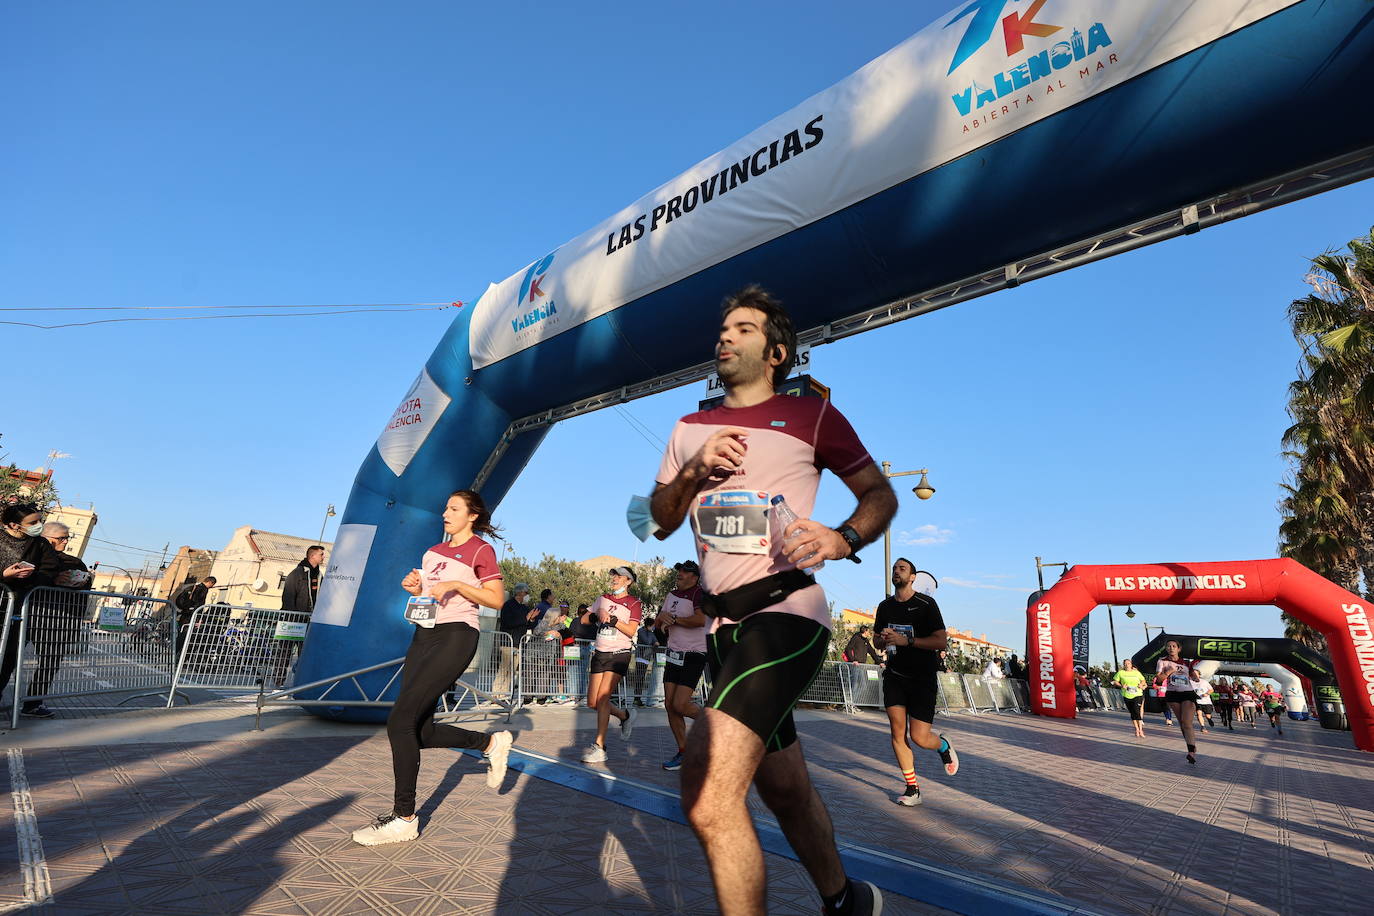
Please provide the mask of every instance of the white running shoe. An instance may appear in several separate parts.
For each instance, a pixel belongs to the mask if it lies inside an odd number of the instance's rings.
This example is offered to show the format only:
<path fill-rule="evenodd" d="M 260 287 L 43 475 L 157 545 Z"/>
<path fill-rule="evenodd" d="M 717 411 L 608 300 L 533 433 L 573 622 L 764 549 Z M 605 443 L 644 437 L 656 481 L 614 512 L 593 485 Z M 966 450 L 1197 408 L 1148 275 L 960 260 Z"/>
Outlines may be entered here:
<path fill-rule="evenodd" d="M 584 751 L 581 757 L 582 761 L 586 763 L 596 763 L 605 762 L 607 758 L 606 752 L 604 747 L 598 744 L 594 744 Z"/>
<path fill-rule="evenodd" d="M 953 776 L 957 774 L 959 767 L 959 763 L 958 756 L 949 740 L 942 734 L 939 735 L 942 745 L 937 752 L 941 758 L 947 775 Z"/>
<path fill-rule="evenodd" d="M 419 835 L 419 822 L 417 817 L 407 820 L 391 813 L 380 816 L 371 824 L 352 833 L 352 838 L 356 843 L 367 846 L 373 846 L 415 840 Z"/>
<path fill-rule="evenodd" d="M 906 786 L 903 794 L 895 797 L 895 802 L 901 805 L 910 807 L 919 806 L 922 802 L 921 794 L 918 786 Z"/>
<path fill-rule="evenodd" d="M 620 723 L 620 732 L 622 740 L 629 742 L 632 736 L 636 720 L 638 716 L 638 709 L 632 706 L 627 711 L 627 718 Z"/>
<path fill-rule="evenodd" d="M 486 776 L 486 785 L 490 788 L 499 788 L 504 778 L 507 768 L 508 755 L 513 742 L 513 737 L 509 731 L 499 731 L 492 734 L 488 748 L 484 753 L 489 765 L 488 772 Z"/>

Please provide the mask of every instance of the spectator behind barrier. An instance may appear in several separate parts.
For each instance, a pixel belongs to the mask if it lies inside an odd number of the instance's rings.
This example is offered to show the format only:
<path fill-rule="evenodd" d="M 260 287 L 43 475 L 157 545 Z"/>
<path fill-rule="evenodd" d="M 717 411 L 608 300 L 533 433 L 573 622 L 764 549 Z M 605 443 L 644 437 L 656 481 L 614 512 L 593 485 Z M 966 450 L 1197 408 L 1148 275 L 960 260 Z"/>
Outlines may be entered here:
<path fill-rule="evenodd" d="M 866 624 L 862 624 L 846 645 L 843 655 L 845 661 L 856 664 L 863 663 L 865 659 L 865 653 L 871 659 L 873 664 L 881 664 L 882 660 L 875 651 L 871 642 L 870 627 Z"/>
<path fill-rule="evenodd" d="M 82 592 L 90 590 L 92 577 L 82 559 L 64 552 L 70 541 L 70 528 L 61 522 L 49 522 L 44 525 L 42 535 L 58 554 L 62 569 L 54 576 L 54 586 L 66 590 L 62 593 L 40 592 L 33 599 L 27 637 L 35 650 L 36 662 L 20 715 L 33 718 L 52 718 L 56 713 L 36 698 L 48 693 L 66 652 L 80 641 L 85 625 L 87 598 Z"/>
<path fill-rule="evenodd" d="M 317 544 L 308 548 L 305 556 L 287 576 L 283 588 L 281 610 L 312 613 L 316 602 L 321 576 L 321 564 L 325 549 Z"/>
<path fill-rule="evenodd" d="M 1007 677 L 1020 680 L 1026 680 L 1026 675 L 1024 668 L 1016 654 L 1012 654 L 1007 665 Z"/>
<path fill-rule="evenodd" d="M 554 604 L 554 595 L 551 589 L 546 588 L 541 591 L 539 603 L 534 607 L 537 614 L 534 618 L 533 637 L 542 638 L 552 629 L 557 628 L 563 616 L 563 611 L 558 605 Z"/>
<path fill-rule="evenodd" d="M 57 576 L 62 570 L 62 561 L 50 542 L 42 537 L 43 528 L 42 517 L 36 506 L 23 503 L 11 503 L 0 509 L 0 581 L 13 592 L 15 605 L 6 609 L 12 617 L 16 617 L 26 595 L 34 588 L 53 585 Z M 16 619 L 11 621 L 0 664 L 0 691 L 9 683 L 16 667 L 19 645 L 19 623 Z"/>
<path fill-rule="evenodd" d="M 177 610 L 177 641 L 176 650 L 179 654 L 188 636 L 190 624 L 195 611 L 204 605 L 208 598 L 209 589 L 215 587 L 217 580 L 215 576 L 207 576 L 201 582 L 185 586 L 174 598 L 173 603 Z"/>
<path fill-rule="evenodd" d="M 287 576 L 283 585 L 281 610 L 312 615 L 321 579 L 321 568 L 324 551 L 323 545 L 312 545 L 307 550 L 305 556 Z M 290 673 L 292 660 L 299 653 L 302 642 L 292 639 L 277 640 L 274 648 L 273 679 L 276 685 L 285 687 Z M 297 618 L 290 618 L 291 622 L 302 622 Z"/>

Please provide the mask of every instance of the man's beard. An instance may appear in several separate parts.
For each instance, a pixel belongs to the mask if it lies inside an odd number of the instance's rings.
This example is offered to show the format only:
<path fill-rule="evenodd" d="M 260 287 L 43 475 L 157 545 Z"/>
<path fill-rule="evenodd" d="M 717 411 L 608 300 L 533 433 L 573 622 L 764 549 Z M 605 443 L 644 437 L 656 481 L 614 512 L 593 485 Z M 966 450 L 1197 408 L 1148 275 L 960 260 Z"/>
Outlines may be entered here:
<path fill-rule="evenodd" d="M 724 363 L 717 361 L 717 373 L 721 380 L 733 386 L 749 383 L 763 376 L 769 368 L 761 357 L 746 355 L 737 351 L 733 351 L 734 358 Z"/>

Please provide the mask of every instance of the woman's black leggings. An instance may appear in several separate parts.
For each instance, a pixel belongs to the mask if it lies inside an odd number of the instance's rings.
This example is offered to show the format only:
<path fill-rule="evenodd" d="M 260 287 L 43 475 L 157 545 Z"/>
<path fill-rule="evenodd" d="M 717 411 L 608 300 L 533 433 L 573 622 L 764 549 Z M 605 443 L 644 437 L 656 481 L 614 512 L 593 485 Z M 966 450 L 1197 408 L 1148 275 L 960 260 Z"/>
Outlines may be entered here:
<path fill-rule="evenodd" d="M 391 746 L 395 782 L 394 813 L 406 817 L 413 816 L 421 747 L 435 747 L 482 749 L 489 741 L 487 734 L 433 722 L 437 701 L 467 669 L 476 652 L 479 635 L 477 630 L 465 623 L 443 623 L 431 628 L 417 627 L 405 659 L 400 692 L 387 721 L 387 731 Z"/>

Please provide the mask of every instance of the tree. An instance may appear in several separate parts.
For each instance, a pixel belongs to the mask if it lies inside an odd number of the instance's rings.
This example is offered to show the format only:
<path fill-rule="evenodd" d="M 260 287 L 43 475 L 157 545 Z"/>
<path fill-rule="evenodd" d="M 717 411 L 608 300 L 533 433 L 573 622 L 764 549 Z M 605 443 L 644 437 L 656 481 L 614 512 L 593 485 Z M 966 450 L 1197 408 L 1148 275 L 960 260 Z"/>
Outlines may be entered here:
<path fill-rule="evenodd" d="M 1303 349 L 1296 380 L 1290 385 L 1288 410 L 1293 422 L 1284 435 L 1285 455 L 1294 463 L 1280 503 L 1279 549 L 1282 556 L 1290 556 L 1348 590 L 1374 597 L 1374 234 L 1349 242 L 1348 252 L 1329 252 L 1314 258 L 1308 279 L 1314 293 L 1292 302 L 1287 313 L 1295 338 Z M 1288 636 L 1325 651 L 1325 641 L 1310 627 L 1284 615 Z"/>
<path fill-rule="evenodd" d="M 643 604 L 645 615 L 657 614 L 661 609 L 669 592 L 676 587 L 676 571 L 665 565 L 663 557 L 656 557 L 644 563 L 631 563 L 639 579 L 631 588 L 632 593 L 638 596 Z"/>
<path fill-rule="evenodd" d="M 534 600 L 544 588 L 552 589 L 556 601 L 566 600 L 573 611 L 581 604 L 589 605 L 609 588 L 606 573 L 587 570 L 575 561 L 545 553 L 537 565 L 521 557 L 509 557 L 499 561 L 506 589 L 511 592 L 518 583 L 529 585 Z M 640 599 L 647 615 L 658 611 L 675 583 L 675 572 L 665 567 L 659 557 L 644 563 L 631 564 L 638 578 L 629 591 Z"/>
<path fill-rule="evenodd" d="M 0 455 L 0 505 L 8 505 L 22 502 L 34 504 L 41 512 L 46 513 L 60 506 L 59 496 L 52 482 L 51 472 L 45 474 L 36 484 L 29 478 L 25 470 L 19 468 L 13 463 L 3 464 L 6 455 Z"/>
<path fill-rule="evenodd" d="M 545 553 L 539 563 L 533 565 L 521 557 L 509 557 L 500 561 L 505 586 L 508 591 L 513 591 L 516 585 L 523 583 L 530 587 L 534 600 L 544 588 L 552 589 L 556 601 L 567 600 L 574 612 L 579 604 L 590 604 L 606 590 L 605 577 L 596 575 L 580 566 L 575 562 Z"/>

